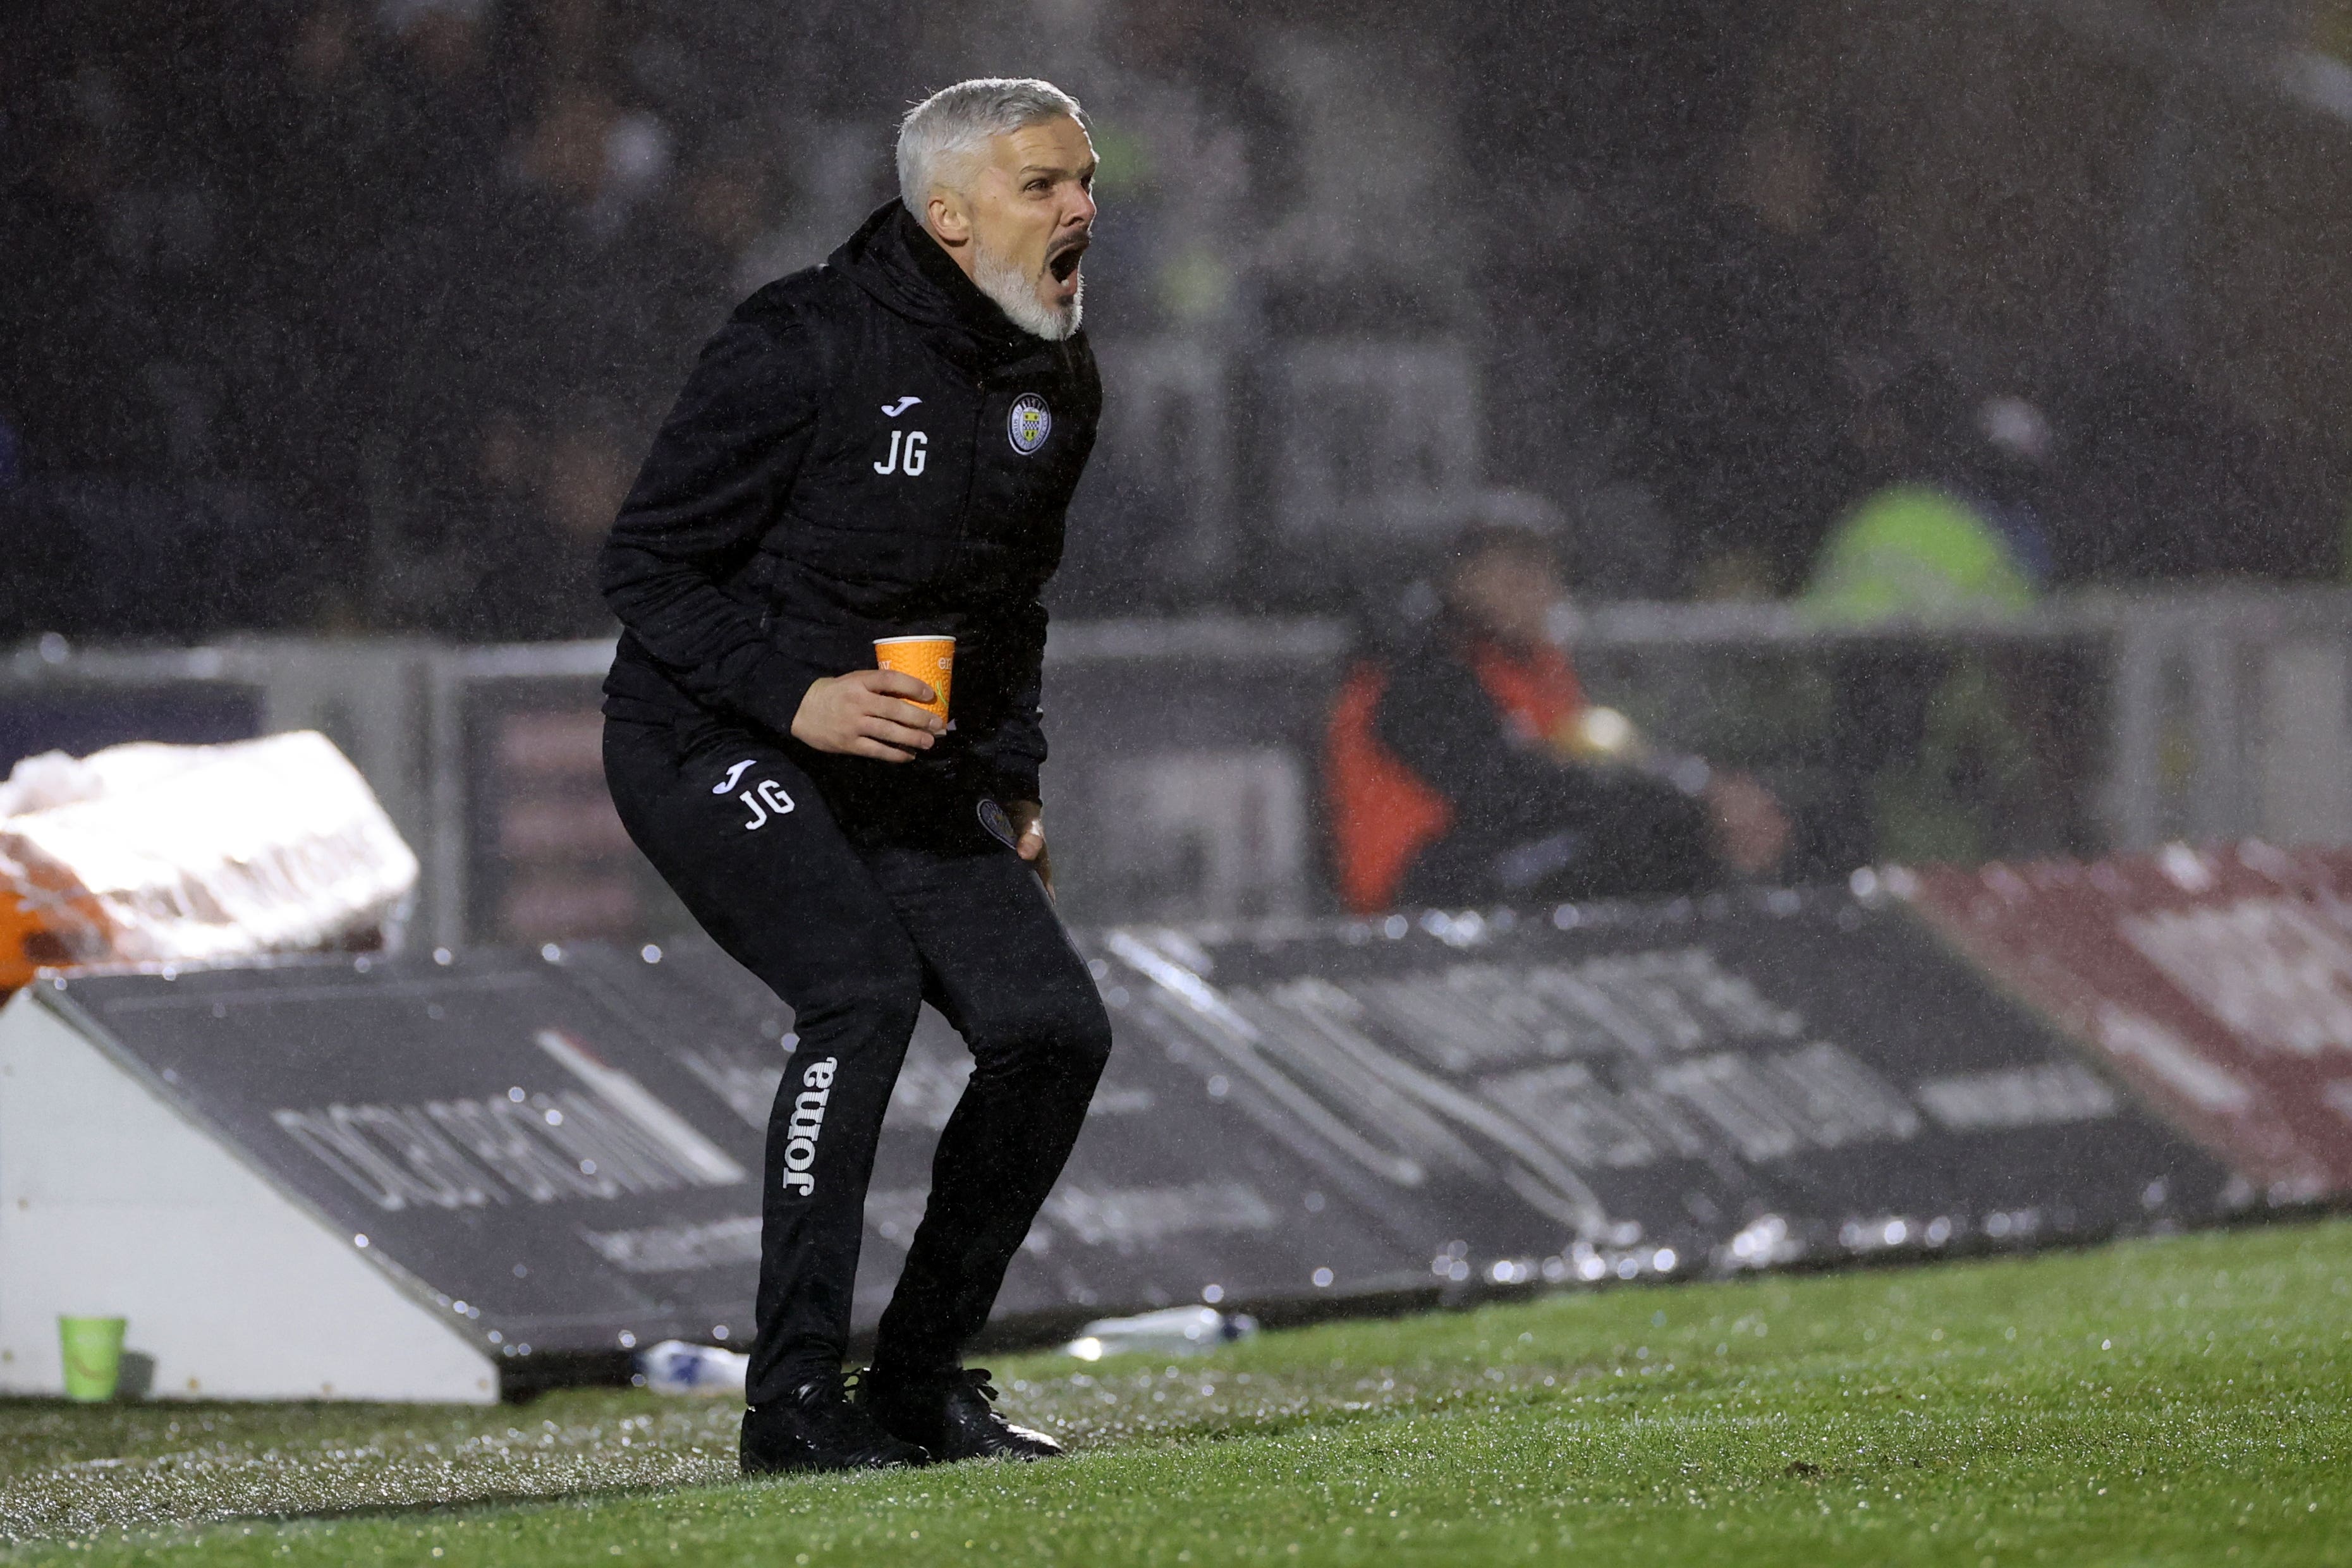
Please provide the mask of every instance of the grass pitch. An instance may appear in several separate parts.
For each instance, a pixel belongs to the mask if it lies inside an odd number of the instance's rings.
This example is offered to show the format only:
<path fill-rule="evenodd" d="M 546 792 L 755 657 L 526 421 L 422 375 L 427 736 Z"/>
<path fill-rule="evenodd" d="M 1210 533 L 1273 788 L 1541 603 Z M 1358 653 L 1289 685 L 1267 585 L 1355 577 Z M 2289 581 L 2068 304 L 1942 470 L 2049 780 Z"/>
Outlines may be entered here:
<path fill-rule="evenodd" d="M 1042 1564 L 1720 1563 L 1728 1564 L 2352 1563 L 2352 1222 L 2341 1220 L 2149 1241 L 2038 1259 L 1567 1295 L 1467 1312 L 1268 1334 L 1203 1360 L 1078 1363 L 1037 1355 L 998 1363 L 1006 1407 L 1076 1439 L 1071 1461 L 744 1484 L 732 1479 L 734 1411 L 638 1394 L 581 1390 L 493 1411 L 407 1407 L 0 1405 L 0 1529 L 10 1562 L 396 1564 Z"/>

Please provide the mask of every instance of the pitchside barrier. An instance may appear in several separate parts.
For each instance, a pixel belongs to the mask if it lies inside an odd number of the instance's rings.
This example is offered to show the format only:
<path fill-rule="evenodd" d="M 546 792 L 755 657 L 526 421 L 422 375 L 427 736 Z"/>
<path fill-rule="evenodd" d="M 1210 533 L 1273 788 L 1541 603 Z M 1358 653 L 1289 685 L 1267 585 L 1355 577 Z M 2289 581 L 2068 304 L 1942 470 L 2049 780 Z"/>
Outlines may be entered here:
<path fill-rule="evenodd" d="M 1780 603 L 1592 606 L 1559 627 L 1594 698 L 1622 707 L 1659 741 L 1757 772 L 1801 810 L 1847 796 L 1883 758 L 1844 757 L 1824 730 L 1856 663 L 1958 660 L 2000 694 L 2006 728 L 1973 737 L 1965 767 L 1944 757 L 1891 793 L 1916 829 L 1910 847 L 1840 848 L 1852 862 L 1911 855 L 1980 861 L 2149 849 L 2168 841 L 2263 836 L 2277 842 L 2352 842 L 2352 590 L 2236 587 L 2055 601 L 2023 617 L 1971 624 L 1822 627 Z M 624 833 L 602 786 L 598 700 L 609 642 L 461 648 L 417 641 L 245 641 L 174 652 L 87 649 L 51 636 L 0 659 L 0 764 L 48 747 L 79 753 L 122 739 L 226 740 L 291 728 L 320 728 L 355 761 L 424 864 L 412 936 L 427 947 L 659 939 L 685 918 Z M 1055 754 L 1045 775 L 1070 919 L 1093 926 L 1311 915 L 1332 908 L 1317 806 L 1322 723 L 1350 655 L 1350 629 L 1335 619 L 1202 616 L 1055 623 L 1047 651 L 1046 699 Z M 1947 837 L 1920 841 L 1918 787 L 1960 778 L 1991 790 Z"/>
<path fill-rule="evenodd" d="M 1990 975 L 2094 1050 L 2118 1077 L 2279 1203 L 2352 1194 L 2352 850 L 2283 850 L 2249 841 L 2201 849 L 2176 843 L 2150 855 L 2116 857 L 2088 865 L 2052 862 L 1887 873 L 1887 881 Z"/>
<path fill-rule="evenodd" d="M 2210 1219 L 2247 1196 L 2227 1169 L 2122 1092 L 2116 1078 L 1965 965 L 1897 899 L 1780 892 L 1668 904 L 1106 931 L 1081 940 L 1115 1022 L 1118 1047 L 1076 1152 L 1007 1279 L 1004 1315 L 1376 1294 L 1415 1286 L 1673 1279 L 1803 1260 L 2016 1247 Z M 620 1350 L 670 1335 L 741 1343 L 754 1286 L 763 1129 L 794 1043 L 789 1012 L 733 963 L 701 943 L 289 963 L 268 968 L 41 979 L 0 1012 L 0 1389 L 55 1393 L 58 1312 L 123 1314 L 170 1396 L 487 1399 L 535 1355 Z M 873 1322 L 921 1212 L 932 1145 L 969 1069 L 960 1041 L 927 1011 L 894 1098 L 873 1181 L 856 1317 Z"/>

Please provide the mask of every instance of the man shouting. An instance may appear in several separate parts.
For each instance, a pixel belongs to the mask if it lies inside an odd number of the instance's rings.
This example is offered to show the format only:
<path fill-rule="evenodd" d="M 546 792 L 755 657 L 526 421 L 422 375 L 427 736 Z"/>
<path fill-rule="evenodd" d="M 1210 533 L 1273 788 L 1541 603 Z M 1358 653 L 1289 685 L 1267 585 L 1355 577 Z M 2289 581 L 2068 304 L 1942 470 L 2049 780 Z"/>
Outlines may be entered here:
<path fill-rule="evenodd" d="M 1043 80 L 976 79 L 944 89 L 906 116 L 897 143 L 900 199 L 871 215 L 826 263 L 763 287 L 712 338 L 654 445 L 602 554 L 603 588 L 625 629 L 606 686 L 606 779 L 627 831 L 710 935 L 793 1007 L 798 1037 L 768 1130 L 761 1273 L 740 1454 L 746 1472 L 883 1467 L 978 1457 L 1046 1458 L 1059 1446 L 996 1415 L 985 1374 L 960 1362 L 1079 1131 L 1111 1041 L 1106 1012 L 1053 912 L 1038 789 L 1044 586 L 1061 557 L 1065 508 L 1095 440 L 1100 386 L 1079 322 L 1096 159 L 1076 102 Z M 866 1196 L 878 1130 L 921 1003 L 928 999 L 963 1034 L 976 1066 L 938 1145 L 929 1205 L 854 1398 L 842 1374 Z M 877 642 L 898 637 L 954 638 L 950 688 L 877 667 Z"/>

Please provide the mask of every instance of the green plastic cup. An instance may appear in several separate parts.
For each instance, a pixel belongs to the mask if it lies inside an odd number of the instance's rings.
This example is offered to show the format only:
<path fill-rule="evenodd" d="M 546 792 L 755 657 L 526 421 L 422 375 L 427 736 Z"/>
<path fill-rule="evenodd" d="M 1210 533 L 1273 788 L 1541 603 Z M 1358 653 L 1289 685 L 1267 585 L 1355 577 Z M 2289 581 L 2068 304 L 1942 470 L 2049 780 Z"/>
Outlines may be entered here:
<path fill-rule="evenodd" d="M 100 1402 L 113 1399 L 118 1388 L 127 1319 L 121 1317 L 88 1317 L 59 1315 L 58 1323 L 64 1366 L 65 1391 L 68 1399 L 83 1402 Z"/>

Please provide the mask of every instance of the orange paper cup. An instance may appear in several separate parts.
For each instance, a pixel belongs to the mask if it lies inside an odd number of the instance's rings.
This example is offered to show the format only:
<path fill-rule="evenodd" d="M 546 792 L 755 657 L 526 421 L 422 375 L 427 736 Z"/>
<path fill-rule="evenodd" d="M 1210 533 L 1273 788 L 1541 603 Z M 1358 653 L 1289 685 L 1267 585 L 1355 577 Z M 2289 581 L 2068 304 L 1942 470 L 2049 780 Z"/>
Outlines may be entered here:
<path fill-rule="evenodd" d="M 878 667 L 908 674 L 929 685 L 937 695 L 933 703 L 916 703 L 943 720 L 948 718 L 955 637 L 945 635 L 913 635 L 877 639 L 874 644 Z"/>

